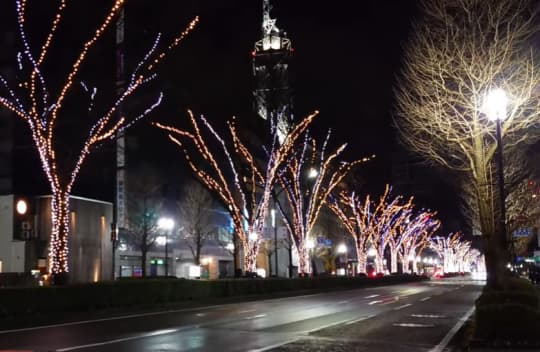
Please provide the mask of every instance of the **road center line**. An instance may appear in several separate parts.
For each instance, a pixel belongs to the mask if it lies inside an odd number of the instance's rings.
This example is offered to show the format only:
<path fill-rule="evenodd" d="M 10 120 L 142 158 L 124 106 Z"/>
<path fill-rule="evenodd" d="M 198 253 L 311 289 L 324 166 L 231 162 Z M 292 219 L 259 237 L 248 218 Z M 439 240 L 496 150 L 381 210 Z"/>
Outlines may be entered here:
<path fill-rule="evenodd" d="M 262 352 L 274 349 L 287 344 L 292 343 L 298 340 L 301 337 L 296 337 L 296 338 L 282 342 L 278 343 L 265 347 L 257 349 L 252 349 L 247 352 Z"/>
<path fill-rule="evenodd" d="M 375 316 L 376 315 L 368 315 L 370 316 L 362 317 L 358 319 L 353 320 L 346 323 L 345 324 L 345 325 L 349 325 L 362 321 L 369 319 Z"/>
<path fill-rule="evenodd" d="M 193 328 L 198 328 L 198 325 L 193 325 L 174 329 L 164 329 L 151 332 L 147 333 L 139 334 L 134 336 L 101 342 L 90 344 L 75 346 L 68 347 L 55 350 L 57 352 L 64 352 L 77 350 L 106 345 L 129 341 L 144 338 L 158 336 L 172 333 Z"/>
<path fill-rule="evenodd" d="M 251 309 L 249 310 L 244 310 L 237 312 L 240 314 L 248 313 L 257 311 L 255 309 Z"/>
<path fill-rule="evenodd" d="M 463 325 L 471 314 L 473 314 L 475 308 L 474 306 L 466 312 L 458 321 L 454 326 L 444 337 L 439 344 L 432 348 L 429 352 L 442 352 L 446 347 L 450 341 Z"/>
<path fill-rule="evenodd" d="M 198 307 L 154 312 L 125 315 L 113 317 L 94 319 L 78 321 L 63 323 L 44 325 L 25 328 L 6 330 L 0 330 L 0 334 L 4 334 L 44 329 L 53 328 L 76 325 L 81 325 L 94 323 L 101 322 L 118 320 L 136 318 L 148 316 L 162 315 L 176 313 L 210 309 L 225 305 L 213 305 L 215 306 Z"/>
<path fill-rule="evenodd" d="M 257 315 L 244 318 L 247 320 L 251 320 L 264 317 L 268 315 L 266 314 L 261 314 Z"/>
<path fill-rule="evenodd" d="M 382 300 L 376 300 L 369 302 L 368 305 L 372 305 L 383 302 Z"/>
<path fill-rule="evenodd" d="M 443 315 L 427 314 L 411 314 L 411 317 L 422 318 L 432 318 L 436 319 L 439 318 L 445 318 L 447 317 Z"/>
<path fill-rule="evenodd" d="M 405 304 L 401 306 L 399 306 L 393 309 L 394 310 L 400 310 L 407 307 L 412 306 L 412 304 L 410 303 L 406 304 Z"/>
<path fill-rule="evenodd" d="M 350 302 L 348 300 L 344 300 L 337 303 L 340 304 L 345 304 Z"/>
<path fill-rule="evenodd" d="M 374 298 L 380 296 L 379 294 L 372 294 L 374 295 L 370 295 L 365 297 L 363 297 L 367 299 Z"/>
<path fill-rule="evenodd" d="M 432 298 L 429 296 L 427 297 L 425 297 L 419 300 L 423 302 L 428 300 Z"/>
<path fill-rule="evenodd" d="M 338 325 L 344 324 L 350 321 L 350 319 L 344 319 L 339 321 L 330 323 L 322 326 L 317 327 L 313 329 L 304 332 L 309 334 L 311 334 L 310 333 L 321 330 Z"/>
<path fill-rule="evenodd" d="M 436 325 L 432 324 L 426 324 L 408 323 L 394 323 L 393 326 L 406 327 L 414 328 L 415 327 L 422 328 L 433 327 Z"/>

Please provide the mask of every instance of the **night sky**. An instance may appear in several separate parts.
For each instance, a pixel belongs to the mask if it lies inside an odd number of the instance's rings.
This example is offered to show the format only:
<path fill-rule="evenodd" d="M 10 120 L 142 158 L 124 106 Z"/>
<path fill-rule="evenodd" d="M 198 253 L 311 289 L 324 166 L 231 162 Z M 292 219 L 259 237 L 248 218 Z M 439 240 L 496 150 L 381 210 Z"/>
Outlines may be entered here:
<path fill-rule="evenodd" d="M 299 0 L 291 1 L 273 0 L 272 17 L 277 19 L 277 27 L 286 31 L 295 50 L 291 68 L 296 116 L 301 117 L 316 109 L 322 111 L 312 129 L 320 135 L 332 127 L 334 147 L 344 142 L 349 143 L 346 155 L 348 159 L 376 154 L 378 159 L 359 171 L 364 182 L 362 190 L 379 194 L 386 182 L 392 182 L 392 155 L 405 151 L 397 142 L 392 125 L 393 85 L 401 64 L 401 54 L 413 21 L 419 13 L 413 0 L 392 1 L 366 0 L 361 1 L 337 0 L 330 2 Z M 149 101 L 162 89 L 166 99 L 154 114 L 130 131 L 130 142 L 139 152 L 127 155 L 131 166 L 147 161 L 162 171 L 169 182 L 181 184 L 185 178 L 185 164 L 177 148 L 169 143 L 162 132 L 149 126 L 150 121 L 162 121 L 182 126 L 186 123 L 185 109 L 189 107 L 221 127 L 231 116 L 237 116 L 241 123 L 257 118 L 253 112 L 251 52 L 254 44 L 261 36 L 262 0 L 132 0 L 127 3 L 126 53 L 129 66 L 143 55 L 158 32 L 162 32 L 166 41 L 172 38 L 196 15 L 202 17 L 198 28 L 164 63 L 158 72 L 160 77 L 136 102 Z M 422 185 L 422 194 L 418 198 L 421 205 L 439 211 L 449 230 L 455 227 L 456 201 L 449 186 L 444 186 L 443 173 L 419 166 L 420 173 L 431 183 Z M 98 150 L 83 169 L 75 193 L 111 199 L 111 146 Z M 67 54 L 79 45 L 73 38 L 75 33 L 86 33 L 99 22 L 109 1 L 82 2 L 76 1 L 70 11 L 71 19 L 59 38 L 66 43 L 54 58 L 68 60 Z M 84 73 L 106 92 L 112 92 L 114 73 L 113 35 L 112 30 L 91 58 L 93 62 Z M 35 10 L 35 26 L 43 24 L 44 12 Z M 0 20 L 15 16 L 15 11 L 3 11 Z M 10 24 L 5 21 L 2 28 Z"/>

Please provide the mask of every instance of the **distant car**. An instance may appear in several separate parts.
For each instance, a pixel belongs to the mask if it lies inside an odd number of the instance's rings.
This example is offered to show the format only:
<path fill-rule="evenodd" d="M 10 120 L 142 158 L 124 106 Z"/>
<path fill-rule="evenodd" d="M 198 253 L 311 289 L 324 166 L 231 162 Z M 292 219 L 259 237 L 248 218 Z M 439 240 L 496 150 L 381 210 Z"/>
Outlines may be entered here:
<path fill-rule="evenodd" d="M 440 278 L 444 277 L 444 273 L 443 273 L 442 269 L 439 268 L 433 272 L 432 278 L 436 279 L 440 279 Z"/>
<path fill-rule="evenodd" d="M 375 268 L 371 265 L 368 265 L 366 269 L 366 273 L 369 278 L 375 278 L 376 276 L 376 272 Z"/>

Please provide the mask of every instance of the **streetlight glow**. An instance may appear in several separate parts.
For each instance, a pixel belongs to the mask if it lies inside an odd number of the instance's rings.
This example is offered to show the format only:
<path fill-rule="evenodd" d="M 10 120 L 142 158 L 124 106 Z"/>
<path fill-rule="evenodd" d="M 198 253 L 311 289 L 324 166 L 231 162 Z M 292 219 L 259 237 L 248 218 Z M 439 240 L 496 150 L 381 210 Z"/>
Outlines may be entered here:
<path fill-rule="evenodd" d="M 504 90 L 500 88 L 496 88 L 488 92 L 485 98 L 482 108 L 483 112 L 485 113 L 489 120 L 494 121 L 503 121 L 506 117 L 506 115 L 508 100 L 507 96 Z"/>
<path fill-rule="evenodd" d="M 170 218 L 160 218 L 158 221 L 158 227 L 165 230 L 171 230 L 174 226 L 174 220 L 173 220 Z"/>
<path fill-rule="evenodd" d="M 251 241 L 256 241 L 258 239 L 258 235 L 257 233 L 252 231 L 252 232 L 249 233 L 248 238 Z"/>
<path fill-rule="evenodd" d="M 318 171 L 314 168 L 310 168 L 308 174 L 308 178 L 312 179 L 317 177 L 318 175 Z"/>
<path fill-rule="evenodd" d="M 169 233 L 174 227 L 174 220 L 170 218 L 163 217 L 159 219 L 158 220 L 158 228 L 162 229 L 165 231 L 165 235 L 159 237 L 155 240 L 159 243 L 158 244 L 161 242 L 165 247 L 165 276 L 169 277 L 169 270 L 168 263 L 169 265 L 168 252 L 168 237 Z M 162 237 L 162 239 L 159 238 Z"/>
<path fill-rule="evenodd" d="M 337 246 L 337 253 L 342 254 L 346 253 L 347 251 L 347 247 L 346 245 L 342 243 Z"/>
<path fill-rule="evenodd" d="M 377 252 L 375 248 L 374 247 L 370 247 L 368 251 L 367 250 L 367 254 L 369 257 L 373 257 L 375 256 Z"/>
<path fill-rule="evenodd" d="M 17 201 L 16 206 L 17 213 L 21 215 L 25 215 L 27 211 L 28 207 L 26 201 L 21 199 Z"/>
<path fill-rule="evenodd" d="M 156 243 L 161 246 L 165 245 L 167 242 L 167 237 L 165 236 L 160 236 L 156 237 Z"/>

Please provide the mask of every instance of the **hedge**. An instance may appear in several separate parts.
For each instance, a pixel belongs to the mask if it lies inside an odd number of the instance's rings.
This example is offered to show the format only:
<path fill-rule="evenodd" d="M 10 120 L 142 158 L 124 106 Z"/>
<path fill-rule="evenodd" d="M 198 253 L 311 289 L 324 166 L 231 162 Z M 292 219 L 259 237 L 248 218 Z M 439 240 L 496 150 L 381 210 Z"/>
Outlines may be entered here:
<path fill-rule="evenodd" d="M 20 288 L 0 288 L 0 317 L 17 316 L 29 314 L 38 314 L 54 312 L 87 311 L 110 308 L 118 308 L 142 305 L 146 306 L 167 303 L 175 303 L 203 299 L 278 293 L 283 292 L 345 288 L 358 288 L 370 286 L 419 281 L 428 279 L 422 276 L 401 275 L 403 276 L 387 276 L 375 279 L 334 277 L 320 278 L 279 279 L 238 279 L 207 281 L 197 280 L 174 279 L 132 280 L 59 286 Z"/>
<path fill-rule="evenodd" d="M 540 341 L 540 337 L 537 336 L 540 329 L 540 297 L 537 290 L 531 283 L 526 280 L 514 278 L 510 278 L 507 282 L 506 286 L 504 290 L 497 290 L 485 287 L 481 295 L 476 301 L 475 322 L 475 338 L 481 340 L 488 341 L 492 344 L 499 342 L 505 343 Z"/>

